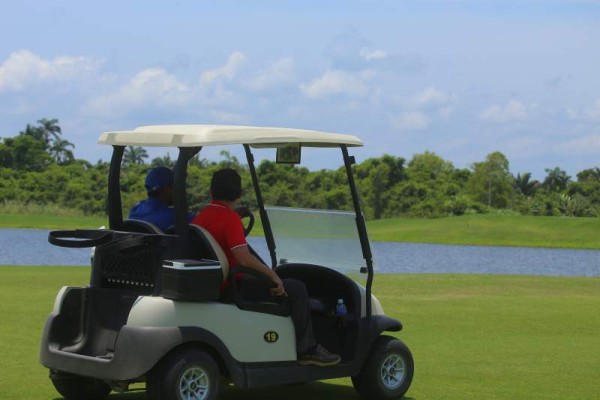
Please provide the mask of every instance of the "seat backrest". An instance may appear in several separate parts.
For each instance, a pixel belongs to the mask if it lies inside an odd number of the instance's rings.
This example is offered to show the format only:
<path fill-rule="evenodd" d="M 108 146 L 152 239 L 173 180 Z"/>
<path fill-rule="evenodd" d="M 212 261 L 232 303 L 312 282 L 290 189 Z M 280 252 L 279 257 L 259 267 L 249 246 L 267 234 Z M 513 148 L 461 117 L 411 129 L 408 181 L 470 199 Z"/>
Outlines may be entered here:
<path fill-rule="evenodd" d="M 129 232 L 143 233 L 156 234 L 163 234 L 164 232 L 154 224 L 146 221 L 133 219 L 125 219 L 120 229 Z"/>
<path fill-rule="evenodd" d="M 200 251 L 204 258 L 214 258 L 220 262 L 223 275 L 223 281 L 227 280 L 229 275 L 229 266 L 227 257 L 219 244 L 209 232 L 204 228 L 198 225 L 190 224 L 190 231 L 196 242 L 201 248 Z"/>

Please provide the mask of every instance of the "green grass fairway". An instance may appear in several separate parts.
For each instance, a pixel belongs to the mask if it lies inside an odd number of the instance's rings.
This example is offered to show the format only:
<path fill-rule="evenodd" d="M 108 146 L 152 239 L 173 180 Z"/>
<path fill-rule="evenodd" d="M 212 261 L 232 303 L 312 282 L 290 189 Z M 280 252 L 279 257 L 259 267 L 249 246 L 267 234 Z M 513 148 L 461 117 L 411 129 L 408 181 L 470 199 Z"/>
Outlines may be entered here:
<path fill-rule="evenodd" d="M 388 315 L 400 319 L 405 329 L 397 334 L 413 351 L 416 367 L 415 379 L 406 397 L 415 400 L 457 399 L 490 400 L 553 399 L 568 400 L 595 399 L 600 391 L 600 278 L 567 278 L 522 276 L 412 274 L 408 275 L 380 275 L 375 278 L 374 290 Z M 38 362 L 38 351 L 41 331 L 56 294 L 62 285 L 84 285 L 88 282 L 89 268 L 71 267 L 0 267 L 0 310 L 2 317 L 0 328 L 0 400 L 50 400 L 59 398 L 47 376 L 47 372 Z M 301 400 L 358 399 L 348 378 L 296 386 L 286 386 L 245 390 L 232 388 L 223 393 L 222 399 L 272 399 Z M 126 394 L 111 394 L 110 399 L 143 400 L 145 394 L 138 392 Z"/>
<path fill-rule="evenodd" d="M 77 228 L 86 229 L 94 229 L 103 226 L 108 226 L 108 218 L 101 217 L 81 216 L 67 216 L 47 214 L 25 215 L 27 214 L 0 214 L 0 228 L 25 228 L 48 229 L 73 229 Z"/>
<path fill-rule="evenodd" d="M 457 217 L 451 217 L 436 219 L 387 219 L 368 222 L 370 240 L 408 242 L 482 245 L 577 248 L 600 249 L 600 218 L 535 217 L 529 216 L 495 215 L 468 215 Z"/>

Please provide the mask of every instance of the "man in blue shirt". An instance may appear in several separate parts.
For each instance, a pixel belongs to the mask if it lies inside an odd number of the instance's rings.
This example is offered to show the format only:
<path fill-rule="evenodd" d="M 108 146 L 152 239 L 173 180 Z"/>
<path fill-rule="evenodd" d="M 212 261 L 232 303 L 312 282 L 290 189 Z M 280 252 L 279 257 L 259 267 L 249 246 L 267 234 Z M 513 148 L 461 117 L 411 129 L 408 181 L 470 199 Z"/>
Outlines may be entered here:
<path fill-rule="evenodd" d="M 165 231 L 175 223 L 175 215 L 173 207 L 174 200 L 173 196 L 174 174 L 172 170 L 166 167 L 155 167 L 149 171 L 146 177 L 145 182 L 148 198 L 139 202 L 130 210 L 128 218 L 138 220 L 149 222 L 155 225 L 163 231 Z M 194 214 L 190 214 L 188 218 L 189 223 Z"/>

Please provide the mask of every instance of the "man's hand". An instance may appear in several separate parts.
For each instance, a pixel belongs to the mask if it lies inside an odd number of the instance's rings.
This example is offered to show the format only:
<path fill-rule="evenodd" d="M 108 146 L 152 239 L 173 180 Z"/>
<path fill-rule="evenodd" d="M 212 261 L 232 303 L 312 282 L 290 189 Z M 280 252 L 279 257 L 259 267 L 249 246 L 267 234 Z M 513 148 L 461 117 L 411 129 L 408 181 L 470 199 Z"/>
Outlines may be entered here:
<path fill-rule="evenodd" d="M 275 287 L 270 289 L 271 294 L 275 296 L 287 296 L 282 280 L 274 273 L 273 274 L 271 278 L 273 282 L 276 286 Z"/>
<path fill-rule="evenodd" d="M 248 268 L 249 268 L 266 276 L 274 285 L 274 287 L 270 289 L 270 293 L 275 296 L 287 296 L 282 280 L 279 277 L 275 272 L 260 261 L 249 251 L 248 246 L 239 246 L 231 250 L 238 264 Z"/>
<path fill-rule="evenodd" d="M 244 206 L 240 206 L 235 209 L 235 211 L 242 219 L 250 216 L 251 212 L 249 207 Z"/>

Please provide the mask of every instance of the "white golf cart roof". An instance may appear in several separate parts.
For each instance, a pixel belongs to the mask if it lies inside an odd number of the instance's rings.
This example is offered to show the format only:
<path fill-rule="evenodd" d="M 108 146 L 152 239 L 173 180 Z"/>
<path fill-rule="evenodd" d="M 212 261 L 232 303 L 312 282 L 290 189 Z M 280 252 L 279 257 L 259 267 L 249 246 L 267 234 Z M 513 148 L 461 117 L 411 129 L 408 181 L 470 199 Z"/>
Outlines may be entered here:
<path fill-rule="evenodd" d="M 253 147 L 276 147 L 289 143 L 298 143 L 306 147 L 336 147 L 342 144 L 349 147 L 362 146 L 363 142 L 355 136 L 343 134 L 328 133 L 309 130 L 271 127 L 260 127 L 225 125 L 154 125 L 139 127 L 131 131 L 114 131 L 102 133 L 98 140 L 99 144 L 123 146 L 174 147 L 193 147 L 217 145 L 242 144 L 247 144 Z"/>

